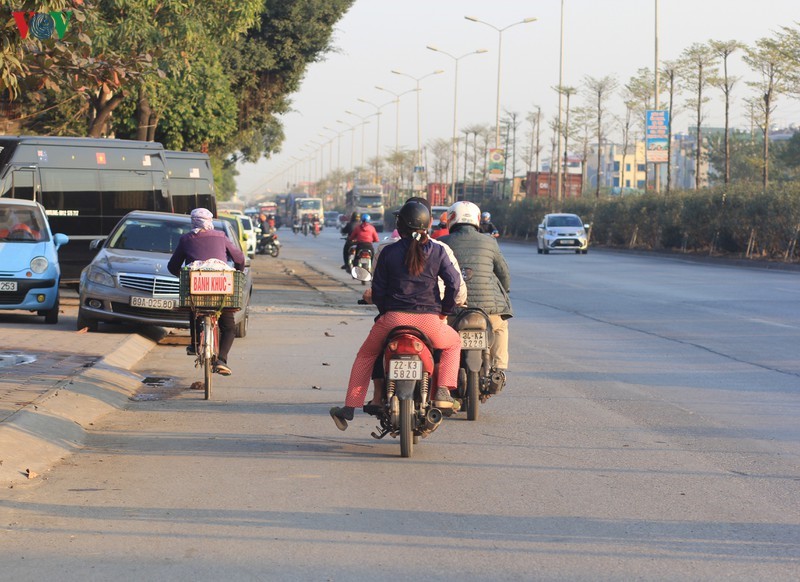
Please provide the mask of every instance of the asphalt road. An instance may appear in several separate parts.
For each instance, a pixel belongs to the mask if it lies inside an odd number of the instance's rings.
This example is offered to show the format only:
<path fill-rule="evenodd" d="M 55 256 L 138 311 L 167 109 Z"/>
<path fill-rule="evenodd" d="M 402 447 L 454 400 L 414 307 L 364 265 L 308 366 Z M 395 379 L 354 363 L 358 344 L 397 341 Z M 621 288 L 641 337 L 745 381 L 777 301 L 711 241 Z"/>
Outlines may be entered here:
<path fill-rule="evenodd" d="M 211 402 L 186 387 L 201 376 L 179 346 L 158 346 L 136 368 L 141 376 L 164 377 L 164 382 L 97 424 L 84 451 L 65 460 L 43 479 L 20 485 L 0 495 L 0 523 L 4 523 L 0 569 L 8 579 L 331 580 L 797 580 L 800 576 L 800 312 L 800 274 L 593 250 L 587 255 L 537 255 L 533 246 L 503 244 L 512 272 L 511 372 L 507 389 L 484 405 L 478 423 L 455 417 L 418 445 L 411 459 L 400 459 L 398 441 L 371 439 L 372 418 L 360 414 L 344 434 L 335 428 L 326 411 L 342 401 L 352 359 L 373 318 L 372 308 L 355 305 L 362 287 L 338 269 L 341 240 L 329 229 L 318 239 L 295 236 L 283 229 L 281 258 L 256 257 L 258 275 L 249 335 L 235 344 L 231 359 L 234 375 L 217 381 Z"/>

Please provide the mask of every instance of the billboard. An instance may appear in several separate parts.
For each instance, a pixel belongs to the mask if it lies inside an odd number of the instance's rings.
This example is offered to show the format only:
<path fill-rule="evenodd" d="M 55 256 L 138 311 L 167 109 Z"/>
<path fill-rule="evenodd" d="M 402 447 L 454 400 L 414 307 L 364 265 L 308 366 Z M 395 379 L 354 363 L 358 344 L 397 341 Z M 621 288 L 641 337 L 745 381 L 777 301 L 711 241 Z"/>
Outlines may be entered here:
<path fill-rule="evenodd" d="M 669 112 L 665 110 L 647 110 L 646 115 L 646 163 L 668 163 Z"/>
<path fill-rule="evenodd" d="M 489 156 L 488 170 L 489 176 L 488 175 L 489 180 L 495 182 L 503 180 L 504 170 L 504 151 L 501 149 L 490 149 Z"/>

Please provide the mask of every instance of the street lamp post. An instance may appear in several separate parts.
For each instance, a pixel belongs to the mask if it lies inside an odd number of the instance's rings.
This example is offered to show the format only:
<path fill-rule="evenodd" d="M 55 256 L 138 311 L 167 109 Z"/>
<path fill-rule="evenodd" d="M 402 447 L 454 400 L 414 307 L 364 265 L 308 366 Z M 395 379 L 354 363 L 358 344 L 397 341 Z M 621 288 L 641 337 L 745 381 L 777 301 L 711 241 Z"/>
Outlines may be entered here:
<path fill-rule="evenodd" d="M 452 149 L 452 178 L 450 198 L 449 203 L 455 202 L 455 185 L 457 178 L 457 159 L 458 151 L 457 120 L 457 105 L 458 83 L 458 64 L 461 59 L 474 54 L 479 54 L 489 52 L 485 49 L 480 49 L 468 52 L 457 57 L 443 50 L 429 45 L 427 48 L 432 51 L 439 52 L 453 59 L 455 66 L 454 95 L 454 112 L 453 133 L 452 138 L 453 142 Z"/>
<path fill-rule="evenodd" d="M 379 174 L 380 152 L 380 117 L 382 108 L 394 102 L 394 100 L 385 103 L 381 105 L 378 105 L 372 102 L 362 98 L 358 98 L 358 101 L 365 103 L 374 107 L 376 110 L 375 114 L 377 127 L 376 132 L 376 148 L 375 171 L 375 180 L 377 184 L 381 184 L 381 180 Z"/>
<path fill-rule="evenodd" d="M 399 162 L 398 158 L 399 146 L 399 130 L 400 96 L 417 91 L 419 89 L 412 89 L 399 93 L 394 92 L 380 86 L 375 86 L 376 89 L 392 94 L 395 98 L 396 110 L 396 126 L 394 158 L 395 172 L 395 187 L 393 195 L 394 197 L 398 196 L 400 177 L 400 170 L 402 166 Z"/>
<path fill-rule="evenodd" d="M 361 119 L 362 134 L 361 139 L 361 155 L 359 167 L 364 167 L 364 159 L 365 137 L 365 125 L 369 123 L 368 118 L 370 116 L 362 116 L 355 113 L 349 110 L 346 110 L 345 113 Z"/>
<path fill-rule="evenodd" d="M 416 158 L 418 166 L 421 166 L 421 158 L 420 115 L 420 94 L 421 90 L 420 86 L 420 82 L 424 79 L 430 76 L 443 73 L 445 70 L 438 69 L 420 77 L 415 77 L 397 70 L 390 71 L 395 74 L 407 77 L 415 81 L 416 85 L 416 111 L 417 133 L 417 156 Z"/>
<path fill-rule="evenodd" d="M 499 28 L 489 23 L 474 17 L 469 16 L 465 16 L 465 19 L 486 25 L 492 28 L 498 32 L 498 54 L 496 98 L 496 111 L 495 140 L 495 148 L 500 149 L 500 95 L 501 63 L 502 39 L 502 33 L 509 28 L 521 24 L 533 22 L 538 19 L 534 17 L 526 18 L 508 25 L 502 28 Z"/>

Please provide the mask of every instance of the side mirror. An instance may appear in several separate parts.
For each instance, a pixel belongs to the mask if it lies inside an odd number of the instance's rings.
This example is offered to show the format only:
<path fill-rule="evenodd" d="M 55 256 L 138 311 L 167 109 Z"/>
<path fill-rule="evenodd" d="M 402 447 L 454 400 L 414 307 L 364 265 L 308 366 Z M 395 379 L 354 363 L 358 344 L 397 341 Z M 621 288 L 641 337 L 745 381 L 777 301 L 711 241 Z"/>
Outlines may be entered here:
<path fill-rule="evenodd" d="M 544 224 L 542 223 L 538 225 L 539 230 L 540 229 L 544 229 Z"/>
<path fill-rule="evenodd" d="M 91 241 L 90 240 L 89 246 L 90 250 L 97 250 L 103 244 L 106 239 L 105 238 L 101 238 L 99 239 L 95 239 Z"/>
<path fill-rule="evenodd" d="M 351 274 L 353 278 L 363 282 L 368 282 L 372 280 L 372 276 L 369 270 L 362 267 L 354 266 L 351 271 Z"/>
<path fill-rule="evenodd" d="M 591 227 L 591 225 L 587 223 L 583 225 L 584 229 L 588 231 Z"/>
<path fill-rule="evenodd" d="M 57 233 L 53 235 L 53 239 L 56 249 L 68 243 L 70 238 L 66 235 L 61 233 Z"/>

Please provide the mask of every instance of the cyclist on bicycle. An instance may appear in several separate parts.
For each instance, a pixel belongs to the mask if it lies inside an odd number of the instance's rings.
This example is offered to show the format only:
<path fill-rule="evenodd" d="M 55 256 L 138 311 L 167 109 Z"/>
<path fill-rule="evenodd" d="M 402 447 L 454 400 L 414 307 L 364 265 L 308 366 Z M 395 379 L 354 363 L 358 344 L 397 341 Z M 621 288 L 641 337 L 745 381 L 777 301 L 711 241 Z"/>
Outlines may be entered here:
<path fill-rule="evenodd" d="M 212 259 L 227 261 L 229 256 L 237 270 L 244 271 L 245 256 L 241 248 L 228 239 L 223 231 L 213 229 L 213 214 L 205 208 L 195 208 L 191 213 L 193 229 L 182 236 L 168 264 L 168 271 L 179 278 L 181 269 L 184 264 Z M 219 317 L 220 340 L 217 361 L 213 371 L 227 377 L 232 373 L 227 361 L 235 336 L 235 324 L 233 312 L 225 309 Z M 196 323 L 190 314 L 191 345 L 187 349 L 187 354 L 194 355 L 195 338 L 197 334 Z"/>

